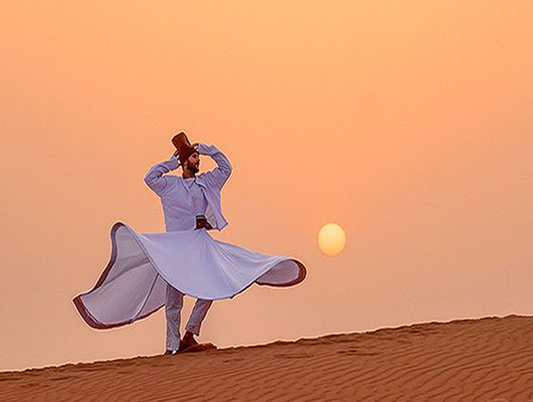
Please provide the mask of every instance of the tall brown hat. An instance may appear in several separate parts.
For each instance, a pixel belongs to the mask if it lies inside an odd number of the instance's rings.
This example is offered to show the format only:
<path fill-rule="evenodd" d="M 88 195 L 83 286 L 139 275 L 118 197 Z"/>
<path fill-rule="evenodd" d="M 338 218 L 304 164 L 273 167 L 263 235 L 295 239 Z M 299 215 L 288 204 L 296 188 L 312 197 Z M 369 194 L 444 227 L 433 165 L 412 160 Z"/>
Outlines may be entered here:
<path fill-rule="evenodd" d="M 189 157 L 197 150 L 192 146 L 184 132 L 180 132 L 179 134 L 175 135 L 172 139 L 172 144 L 176 147 L 181 166 L 184 166 Z"/>

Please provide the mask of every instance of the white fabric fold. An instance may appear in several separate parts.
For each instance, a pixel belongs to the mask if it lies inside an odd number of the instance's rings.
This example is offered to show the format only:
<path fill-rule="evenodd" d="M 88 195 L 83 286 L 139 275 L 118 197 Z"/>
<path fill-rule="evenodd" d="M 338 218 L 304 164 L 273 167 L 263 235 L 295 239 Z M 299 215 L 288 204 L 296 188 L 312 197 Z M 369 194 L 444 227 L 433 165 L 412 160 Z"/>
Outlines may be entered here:
<path fill-rule="evenodd" d="M 91 327 L 101 329 L 115 327 L 127 324 L 148 316 L 163 306 L 165 302 L 166 284 L 168 283 L 185 294 L 197 298 L 212 300 L 232 298 L 246 289 L 254 283 L 272 286 L 292 286 L 302 282 L 306 276 L 306 267 L 299 261 L 290 257 L 265 255 L 242 247 L 214 239 L 206 229 L 140 234 L 125 223 L 116 222 L 111 230 L 112 251 L 110 261 L 93 289 L 76 297 L 73 301 L 82 317 Z"/>

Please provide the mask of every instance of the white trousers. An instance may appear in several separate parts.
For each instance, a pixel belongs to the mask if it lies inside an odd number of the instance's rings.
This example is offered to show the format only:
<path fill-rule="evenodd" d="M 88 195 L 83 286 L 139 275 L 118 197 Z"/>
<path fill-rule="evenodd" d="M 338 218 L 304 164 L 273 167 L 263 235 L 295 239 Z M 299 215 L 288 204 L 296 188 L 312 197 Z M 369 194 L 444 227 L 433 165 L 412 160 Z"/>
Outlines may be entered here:
<path fill-rule="evenodd" d="M 166 321 L 167 325 L 166 330 L 166 350 L 179 350 L 180 340 L 181 310 L 183 306 L 183 300 L 184 294 L 167 283 L 165 311 L 166 315 Z M 212 300 L 197 299 L 194 306 L 185 329 L 185 330 L 199 336 L 201 325 L 213 301 Z"/>

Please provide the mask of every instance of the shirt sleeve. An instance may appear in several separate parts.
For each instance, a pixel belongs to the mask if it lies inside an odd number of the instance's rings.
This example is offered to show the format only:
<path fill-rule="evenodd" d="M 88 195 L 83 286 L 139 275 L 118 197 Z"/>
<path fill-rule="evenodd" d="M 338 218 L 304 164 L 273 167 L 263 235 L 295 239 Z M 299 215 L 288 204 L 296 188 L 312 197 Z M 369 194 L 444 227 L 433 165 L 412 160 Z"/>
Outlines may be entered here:
<path fill-rule="evenodd" d="M 213 183 L 217 188 L 221 189 L 229 177 L 233 169 L 232 165 L 226 156 L 214 145 L 209 146 L 199 142 L 198 146 L 198 150 L 201 155 L 207 155 L 211 157 L 216 163 L 217 167 L 211 171 L 206 173 Z"/>
<path fill-rule="evenodd" d="M 175 155 L 172 155 L 169 160 L 162 162 L 151 167 L 149 171 L 146 174 L 144 178 L 145 183 L 159 196 L 161 196 L 170 189 L 171 183 L 169 177 L 165 177 L 164 174 L 177 169 L 179 166 L 179 161 Z"/>

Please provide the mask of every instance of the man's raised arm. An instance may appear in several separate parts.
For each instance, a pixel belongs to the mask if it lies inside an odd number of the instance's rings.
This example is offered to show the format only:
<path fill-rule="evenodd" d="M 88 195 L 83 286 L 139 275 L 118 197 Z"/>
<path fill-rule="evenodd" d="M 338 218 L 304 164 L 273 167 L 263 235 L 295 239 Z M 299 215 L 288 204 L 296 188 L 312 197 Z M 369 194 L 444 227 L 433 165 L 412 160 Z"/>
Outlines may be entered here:
<path fill-rule="evenodd" d="M 233 169 L 232 165 L 226 156 L 214 145 L 209 146 L 202 143 L 198 143 L 198 150 L 201 155 L 207 155 L 211 157 L 216 163 L 217 167 L 211 171 L 207 173 L 212 180 L 214 184 L 217 188 L 221 189 L 229 177 Z"/>
<path fill-rule="evenodd" d="M 161 196 L 170 188 L 170 181 L 168 177 L 162 175 L 176 169 L 179 167 L 179 162 L 178 158 L 174 155 L 172 155 L 169 160 L 163 162 L 152 166 L 146 174 L 144 178 L 145 183 L 158 195 Z"/>

